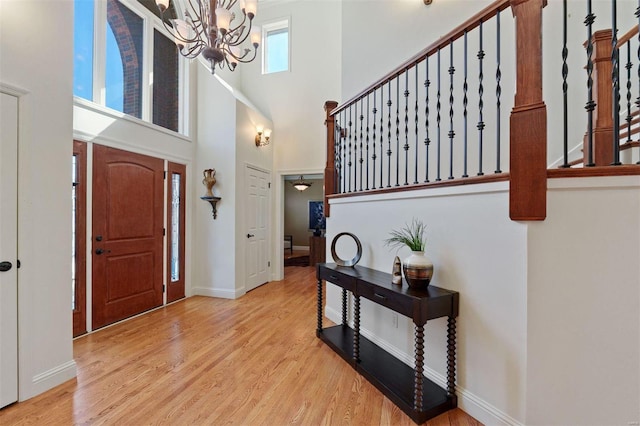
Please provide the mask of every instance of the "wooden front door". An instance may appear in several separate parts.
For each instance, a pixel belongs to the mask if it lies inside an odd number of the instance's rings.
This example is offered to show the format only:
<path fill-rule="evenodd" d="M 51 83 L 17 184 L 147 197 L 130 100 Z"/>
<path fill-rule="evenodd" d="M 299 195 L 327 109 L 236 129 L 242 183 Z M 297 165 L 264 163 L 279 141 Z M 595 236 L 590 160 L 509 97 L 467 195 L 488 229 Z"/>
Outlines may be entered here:
<path fill-rule="evenodd" d="M 162 305 L 163 301 L 163 202 L 164 160 L 97 145 L 94 145 L 93 166 L 92 283 L 92 324 L 95 329 Z"/>

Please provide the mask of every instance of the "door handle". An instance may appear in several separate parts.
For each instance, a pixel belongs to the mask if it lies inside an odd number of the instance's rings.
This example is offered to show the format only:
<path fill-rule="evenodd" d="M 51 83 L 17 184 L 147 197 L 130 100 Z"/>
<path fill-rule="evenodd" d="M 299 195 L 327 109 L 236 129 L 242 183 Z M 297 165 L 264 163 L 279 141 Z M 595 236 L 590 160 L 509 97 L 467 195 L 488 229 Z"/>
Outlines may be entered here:
<path fill-rule="evenodd" d="M 253 234 L 247 234 L 247 238 L 250 238 L 256 236 Z"/>
<path fill-rule="evenodd" d="M 7 261 L 2 261 L 4 262 L 0 262 L 0 272 L 4 272 L 9 271 L 12 267 L 13 266 L 11 262 Z"/>
<path fill-rule="evenodd" d="M 99 248 L 95 250 L 95 254 L 98 255 L 100 255 L 104 253 L 109 253 L 112 251 L 110 250 L 105 250 L 101 248 Z"/>

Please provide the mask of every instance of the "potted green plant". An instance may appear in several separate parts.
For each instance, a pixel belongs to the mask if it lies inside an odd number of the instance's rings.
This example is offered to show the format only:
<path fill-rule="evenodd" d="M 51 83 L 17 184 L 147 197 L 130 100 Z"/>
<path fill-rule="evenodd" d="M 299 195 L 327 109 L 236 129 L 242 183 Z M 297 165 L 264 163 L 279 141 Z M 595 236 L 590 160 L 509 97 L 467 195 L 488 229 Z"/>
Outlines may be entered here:
<path fill-rule="evenodd" d="M 402 262 L 402 269 L 406 280 L 410 288 L 426 288 L 429 284 L 433 275 L 433 263 L 424 255 L 424 251 L 426 244 L 426 227 L 421 220 L 414 218 L 411 223 L 398 230 L 392 230 L 389 238 L 384 241 L 387 246 L 400 249 L 406 246 L 411 250 L 411 255 Z"/>

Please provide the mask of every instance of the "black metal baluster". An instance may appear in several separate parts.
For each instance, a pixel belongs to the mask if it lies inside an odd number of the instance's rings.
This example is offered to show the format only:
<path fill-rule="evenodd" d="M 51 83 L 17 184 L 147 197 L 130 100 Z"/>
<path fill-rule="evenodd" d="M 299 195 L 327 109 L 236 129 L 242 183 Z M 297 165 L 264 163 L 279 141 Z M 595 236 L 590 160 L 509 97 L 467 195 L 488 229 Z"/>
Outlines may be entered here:
<path fill-rule="evenodd" d="M 468 113 L 467 109 L 468 105 L 468 85 L 467 81 L 468 73 L 468 43 L 467 36 L 469 31 L 465 30 L 464 35 L 464 72 L 463 95 L 463 109 L 464 131 L 464 150 L 463 173 L 462 177 L 464 178 L 468 177 Z"/>
<path fill-rule="evenodd" d="M 626 99 L 627 97 L 627 114 L 626 118 L 627 128 L 627 142 L 631 142 L 631 123 L 632 119 L 631 110 L 631 98 L 632 96 L 631 91 L 632 87 L 631 78 L 631 71 L 633 66 L 631 60 L 631 40 L 628 40 L 627 45 L 627 62 L 625 67 L 627 71 L 627 82 L 626 86 L 627 90 Z"/>
<path fill-rule="evenodd" d="M 347 144 L 348 131 L 347 127 L 343 127 L 343 132 L 342 139 L 343 143 L 341 148 L 342 150 L 342 156 L 343 158 L 341 163 L 342 185 L 342 194 L 347 192 L 347 184 L 346 161 L 346 156 L 347 148 L 346 144 Z M 343 123 L 347 124 L 347 112 L 345 108 L 341 113 L 343 114 Z"/>
<path fill-rule="evenodd" d="M 353 102 L 354 114 L 355 122 L 353 123 L 354 127 L 354 143 L 353 148 L 354 152 L 353 163 L 353 192 L 357 191 L 358 182 L 357 178 L 358 158 L 357 153 L 358 155 L 358 105 L 357 100 Z"/>
<path fill-rule="evenodd" d="M 478 77 L 479 81 L 479 86 L 478 90 L 479 96 L 479 115 L 477 128 L 479 132 L 478 136 L 479 154 L 478 152 L 479 166 L 477 175 L 480 176 L 484 175 L 483 170 L 483 133 L 485 126 L 483 119 L 483 91 L 484 93 L 483 80 L 484 76 L 483 71 L 483 62 L 485 55 L 483 48 L 483 22 L 481 19 L 479 27 L 479 48 L 477 56 L 479 61 L 479 73 Z"/>
<path fill-rule="evenodd" d="M 366 126 L 366 185 L 365 189 L 369 191 L 369 147 L 370 139 L 369 130 L 370 132 L 369 125 L 369 113 L 370 109 L 369 98 L 370 93 L 367 93 Z"/>
<path fill-rule="evenodd" d="M 396 181 L 394 186 L 399 186 L 399 168 L 400 144 L 399 142 L 400 132 L 399 105 L 400 101 L 399 97 L 400 95 L 399 86 L 400 84 L 398 75 L 395 79 L 396 81 L 396 118 L 395 122 L 396 126 L 396 133 L 395 131 L 396 137 Z"/>
<path fill-rule="evenodd" d="M 408 86 L 408 69 L 405 73 L 405 89 L 404 93 L 405 101 L 405 111 L 404 122 L 405 126 L 404 130 L 405 136 L 405 143 L 403 147 L 405 154 L 405 163 L 404 167 L 405 173 L 405 180 L 404 185 L 408 185 L 408 152 L 409 148 L 408 137 L 408 99 L 409 95 Z"/>
<path fill-rule="evenodd" d="M 562 86 L 563 92 L 563 157 L 564 161 L 560 168 L 569 168 L 570 166 L 568 160 L 568 85 L 567 81 L 568 73 L 567 57 L 568 59 L 567 36 L 567 0 L 563 0 L 563 37 L 562 58 L 563 62 L 562 67 L 562 74 L 563 82 Z"/>
<path fill-rule="evenodd" d="M 593 24 L 595 20 L 595 16 L 592 12 L 592 0 L 587 0 L 587 14 L 584 22 L 587 27 L 587 46 L 586 50 L 587 54 L 587 85 L 588 91 L 587 95 L 588 99 L 585 108 L 587 111 L 588 126 L 587 133 L 587 162 L 584 167 L 591 167 L 595 166 L 593 159 L 594 148 L 593 143 L 593 112 L 596 105 L 593 99 L 593 61 L 592 57 L 593 53 L 593 43 L 592 34 Z"/>
<path fill-rule="evenodd" d="M 424 84 L 425 88 L 425 138 L 424 142 L 425 146 L 425 182 L 429 182 L 429 148 L 430 144 L 429 129 L 429 114 L 430 110 L 429 105 L 429 89 L 431 83 L 429 77 L 429 57 L 425 57 L 425 80 Z"/>
<path fill-rule="evenodd" d="M 360 102 L 360 156 L 359 160 L 360 168 L 360 172 L 359 179 L 360 177 L 359 191 L 363 191 L 363 161 L 364 163 L 363 154 L 363 122 L 364 118 L 363 111 L 363 100 L 361 97 Z"/>
<path fill-rule="evenodd" d="M 352 192 L 351 179 L 352 154 L 352 146 L 353 138 L 352 123 L 353 125 L 352 118 L 353 117 L 352 110 L 352 104 L 349 107 L 349 120 L 348 124 L 349 128 L 348 132 L 349 144 L 349 150 L 348 173 L 348 192 Z"/>
<path fill-rule="evenodd" d="M 613 139 L 613 161 L 611 165 L 621 165 L 620 158 L 620 146 L 619 142 L 620 120 L 620 78 L 619 74 L 620 70 L 619 56 L 618 39 L 617 34 L 618 30 L 617 25 L 617 0 L 612 0 L 612 74 L 613 122 L 614 126 Z"/>
<path fill-rule="evenodd" d="M 374 89 L 373 96 L 373 111 L 372 109 L 373 115 L 373 126 L 372 143 L 373 141 L 372 152 L 373 152 L 372 157 L 372 189 L 376 189 L 376 161 L 377 157 L 376 152 L 376 118 L 377 108 L 376 97 L 377 89 Z"/>
<path fill-rule="evenodd" d="M 387 103 L 388 109 L 388 121 L 387 125 L 388 131 L 388 148 L 387 152 L 388 162 L 388 174 L 387 187 L 390 187 L 391 171 L 391 157 L 392 153 L 391 148 L 391 108 L 392 104 L 391 97 L 391 81 L 389 81 L 388 86 L 388 99 Z"/>
<path fill-rule="evenodd" d="M 438 48 L 437 55 L 437 100 L 436 107 L 437 113 L 436 117 L 437 127 L 437 142 L 436 151 L 437 160 L 436 169 L 437 167 L 436 176 L 436 181 L 441 181 L 440 173 L 441 167 L 441 125 L 441 104 L 440 100 L 441 96 L 441 61 L 440 48 Z"/>
<path fill-rule="evenodd" d="M 342 194 L 342 182 L 339 180 L 342 179 L 342 174 L 340 173 L 340 169 L 342 166 L 340 162 L 342 154 L 341 155 L 342 145 L 342 127 L 338 118 L 336 121 L 336 142 L 333 148 L 333 153 L 336 165 L 336 178 L 335 182 L 336 188 L 336 194 Z"/>
<path fill-rule="evenodd" d="M 450 106 L 449 110 L 450 124 L 450 128 L 448 133 L 449 141 L 449 174 L 448 179 L 454 179 L 453 172 L 453 160 L 454 154 L 453 147 L 453 143 L 455 135 L 453 123 L 454 111 L 453 107 L 454 101 L 454 97 L 453 93 L 454 89 L 454 79 L 455 69 L 453 65 L 453 39 L 450 42 L 450 66 L 448 70 L 450 77 L 450 91 L 449 102 Z"/>
<path fill-rule="evenodd" d="M 419 151 L 418 153 L 419 146 L 418 135 L 419 119 L 418 112 L 419 114 L 418 95 L 418 63 L 415 66 L 415 148 L 414 171 L 414 184 L 418 184 L 418 157 Z"/>
<path fill-rule="evenodd" d="M 384 125 L 383 127 L 384 121 L 384 84 L 381 87 L 381 92 L 380 115 L 380 162 L 381 160 L 380 167 L 380 183 L 379 187 L 382 188 L 383 186 L 383 177 L 384 143 Z"/>
<path fill-rule="evenodd" d="M 501 152 L 500 147 L 501 149 L 501 102 L 500 98 L 501 94 L 501 68 L 500 70 L 501 63 L 500 38 L 501 40 L 500 19 L 500 11 L 497 11 L 496 15 L 497 27 L 497 51 L 496 86 L 496 106 L 497 110 L 496 123 L 496 168 L 495 173 L 501 173 L 500 162 Z"/>

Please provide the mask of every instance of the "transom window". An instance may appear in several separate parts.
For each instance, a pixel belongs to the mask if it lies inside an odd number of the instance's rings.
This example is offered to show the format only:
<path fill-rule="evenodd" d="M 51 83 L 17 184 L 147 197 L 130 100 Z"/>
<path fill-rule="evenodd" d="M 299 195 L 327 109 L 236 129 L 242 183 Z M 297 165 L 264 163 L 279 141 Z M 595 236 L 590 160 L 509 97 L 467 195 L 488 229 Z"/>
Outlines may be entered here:
<path fill-rule="evenodd" d="M 74 0 L 75 5 L 74 28 L 74 95 L 176 132 L 185 133 L 184 119 L 181 106 L 183 101 L 182 61 L 175 45 L 159 19 L 156 4 L 148 0 Z M 170 9 L 170 16 L 175 18 L 175 11 Z"/>
<path fill-rule="evenodd" d="M 289 70 L 290 55 L 289 50 L 290 41 L 289 20 L 285 20 L 263 25 L 263 32 L 262 42 L 263 50 L 263 74 L 285 71 Z"/>

